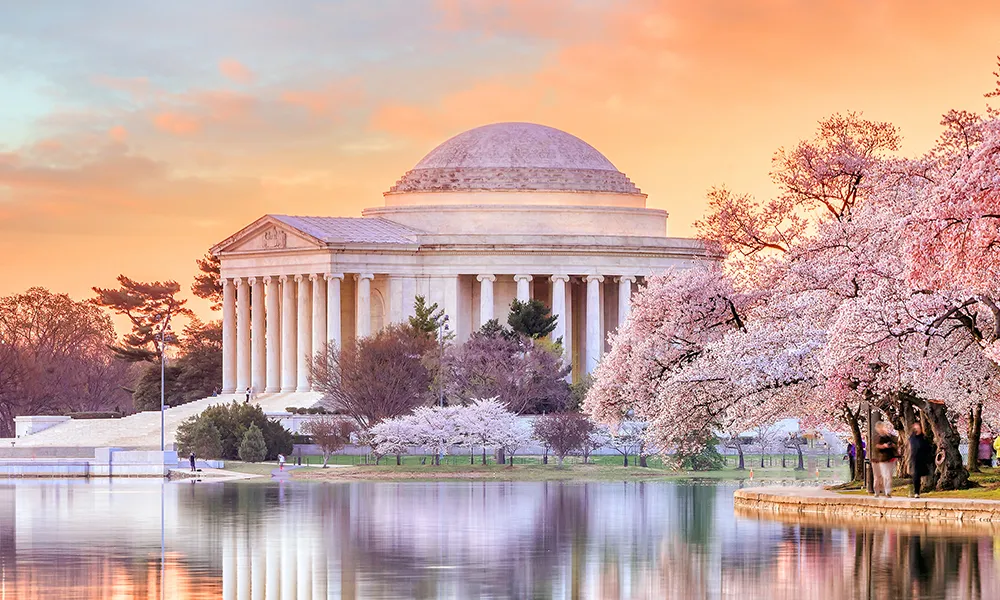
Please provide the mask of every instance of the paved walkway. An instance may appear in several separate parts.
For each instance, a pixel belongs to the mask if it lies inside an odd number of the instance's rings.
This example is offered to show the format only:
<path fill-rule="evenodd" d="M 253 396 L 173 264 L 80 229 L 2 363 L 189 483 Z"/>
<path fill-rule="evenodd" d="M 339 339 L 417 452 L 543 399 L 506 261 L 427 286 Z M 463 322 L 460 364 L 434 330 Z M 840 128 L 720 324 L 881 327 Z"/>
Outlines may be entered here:
<path fill-rule="evenodd" d="M 286 463 L 284 469 L 274 469 L 271 473 L 271 478 L 275 480 L 282 481 L 287 481 L 291 480 L 290 471 L 301 468 L 300 466 L 296 466 L 290 465 Z"/>
<path fill-rule="evenodd" d="M 818 515 L 850 518 L 879 519 L 960 524 L 974 522 L 1000 524 L 1000 501 L 956 498 L 912 498 L 906 497 L 876 498 L 865 495 L 844 494 L 817 487 L 760 487 L 739 489 L 734 495 L 734 504 L 738 511 L 746 513 L 766 513 L 782 515 Z"/>

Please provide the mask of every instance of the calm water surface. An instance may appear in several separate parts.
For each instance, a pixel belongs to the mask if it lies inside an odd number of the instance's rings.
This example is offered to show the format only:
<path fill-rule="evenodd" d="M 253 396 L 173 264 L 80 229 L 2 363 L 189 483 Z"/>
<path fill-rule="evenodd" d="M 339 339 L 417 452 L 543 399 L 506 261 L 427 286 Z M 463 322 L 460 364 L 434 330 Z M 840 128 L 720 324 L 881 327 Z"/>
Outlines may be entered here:
<path fill-rule="evenodd" d="M 996 561 L 1000 547 L 990 535 L 957 530 L 929 532 L 923 528 L 775 522 L 734 515 L 731 485 L 687 483 L 438 483 L 252 484 L 168 483 L 122 480 L 85 482 L 27 481 L 0 485 L 0 598 L 225 598 L 253 600 L 267 598 L 584 598 L 603 599 L 688 598 L 791 599 L 1000 598 Z"/>

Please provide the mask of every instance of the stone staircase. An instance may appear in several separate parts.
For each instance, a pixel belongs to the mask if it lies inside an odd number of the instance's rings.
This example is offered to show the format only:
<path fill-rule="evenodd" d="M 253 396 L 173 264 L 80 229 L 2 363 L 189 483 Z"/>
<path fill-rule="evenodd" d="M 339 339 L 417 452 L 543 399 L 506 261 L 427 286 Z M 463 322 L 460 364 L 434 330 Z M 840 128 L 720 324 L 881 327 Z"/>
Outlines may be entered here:
<path fill-rule="evenodd" d="M 117 419 L 85 419 L 68 421 L 33 434 L 14 439 L 0 440 L 4 447 L 11 443 L 13 448 L 76 447 L 113 447 L 131 449 L 160 449 L 160 411 L 148 411 Z M 185 420 L 200 413 L 210 406 L 234 401 L 243 402 L 246 397 L 241 394 L 229 394 L 202 399 L 164 410 L 165 438 L 168 449 L 172 447 L 178 426 Z M 290 406 L 301 407 L 311 407 L 319 402 L 322 394 L 311 392 L 289 392 L 261 394 L 252 401 L 261 406 L 265 414 L 276 417 L 287 414 L 285 408 Z"/>

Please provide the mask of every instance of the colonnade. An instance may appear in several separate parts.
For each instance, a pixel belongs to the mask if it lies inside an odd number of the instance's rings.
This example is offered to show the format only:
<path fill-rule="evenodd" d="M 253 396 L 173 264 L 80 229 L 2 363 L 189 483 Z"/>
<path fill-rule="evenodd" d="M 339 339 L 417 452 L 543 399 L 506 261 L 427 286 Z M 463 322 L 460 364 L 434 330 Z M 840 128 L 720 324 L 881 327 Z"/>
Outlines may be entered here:
<path fill-rule="evenodd" d="M 371 335 L 373 284 L 376 274 L 308 273 L 292 275 L 223 278 L 223 394 L 241 392 L 249 387 L 255 392 L 306 392 L 314 390 L 309 375 L 310 360 L 326 345 L 339 346 L 342 342 L 342 284 L 346 276 L 354 281 L 354 337 Z M 556 273 L 545 277 L 551 286 L 549 299 L 552 314 L 558 317 L 552 337 L 563 339 L 565 357 L 572 361 L 573 327 L 571 281 L 585 283 L 585 355 L 579 366 L 589 374 L 596 366 L 604 349 L 604 299 L 601 285 L 611 276 L 593 275 L 574 276 Z M 428 295 L 428 302 L 437 302 L 449 316 L 453 331 L 463 314 L 472 314 L 472 298 L 462 293 L 461 274 L 434 278 L 440 282 Z M 389 275 L 386 279 L 390 322 L 403 324 L 413 313 L 414 300 L 418 292 L 418 277 Z M 475 328 L 496 317 L 494 285 L 499 277 L 512 277 L 493 273 L 475 274 L 473 285 L 478 285 L 478 318 L 471 325 Z M 631 298 L 636 276 L 613 276 L 618 285 L 618 326 L 624 321 L 631 308 Z M 526 301 L 532 297 L 530 285 L 540 277 L 530 274 L 513 274 L 517 300 Z"/>

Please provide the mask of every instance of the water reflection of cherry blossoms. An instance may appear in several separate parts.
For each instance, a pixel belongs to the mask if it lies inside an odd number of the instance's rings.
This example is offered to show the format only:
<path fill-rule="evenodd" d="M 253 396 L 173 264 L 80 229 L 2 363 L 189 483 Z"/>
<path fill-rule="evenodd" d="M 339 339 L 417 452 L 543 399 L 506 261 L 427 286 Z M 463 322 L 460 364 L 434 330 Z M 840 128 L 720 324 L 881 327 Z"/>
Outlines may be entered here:
<path fill-rule="evenodd" d="M 220 485 L 204 484 L 23 482 L 0 487 L 0 598 L 287 598 L 588 598 L 612 600 L 656 598 L 762 598 L 808 600 L 883 598 L 1000 598 L 993 538 L 978 532 L 807 521 L 781 522 L 734 515 L 731 486 L 653 482 L 605 483 L 497 483 L 475 482 Z M 161 499 L 164 525 L 161 570 Z"/>

